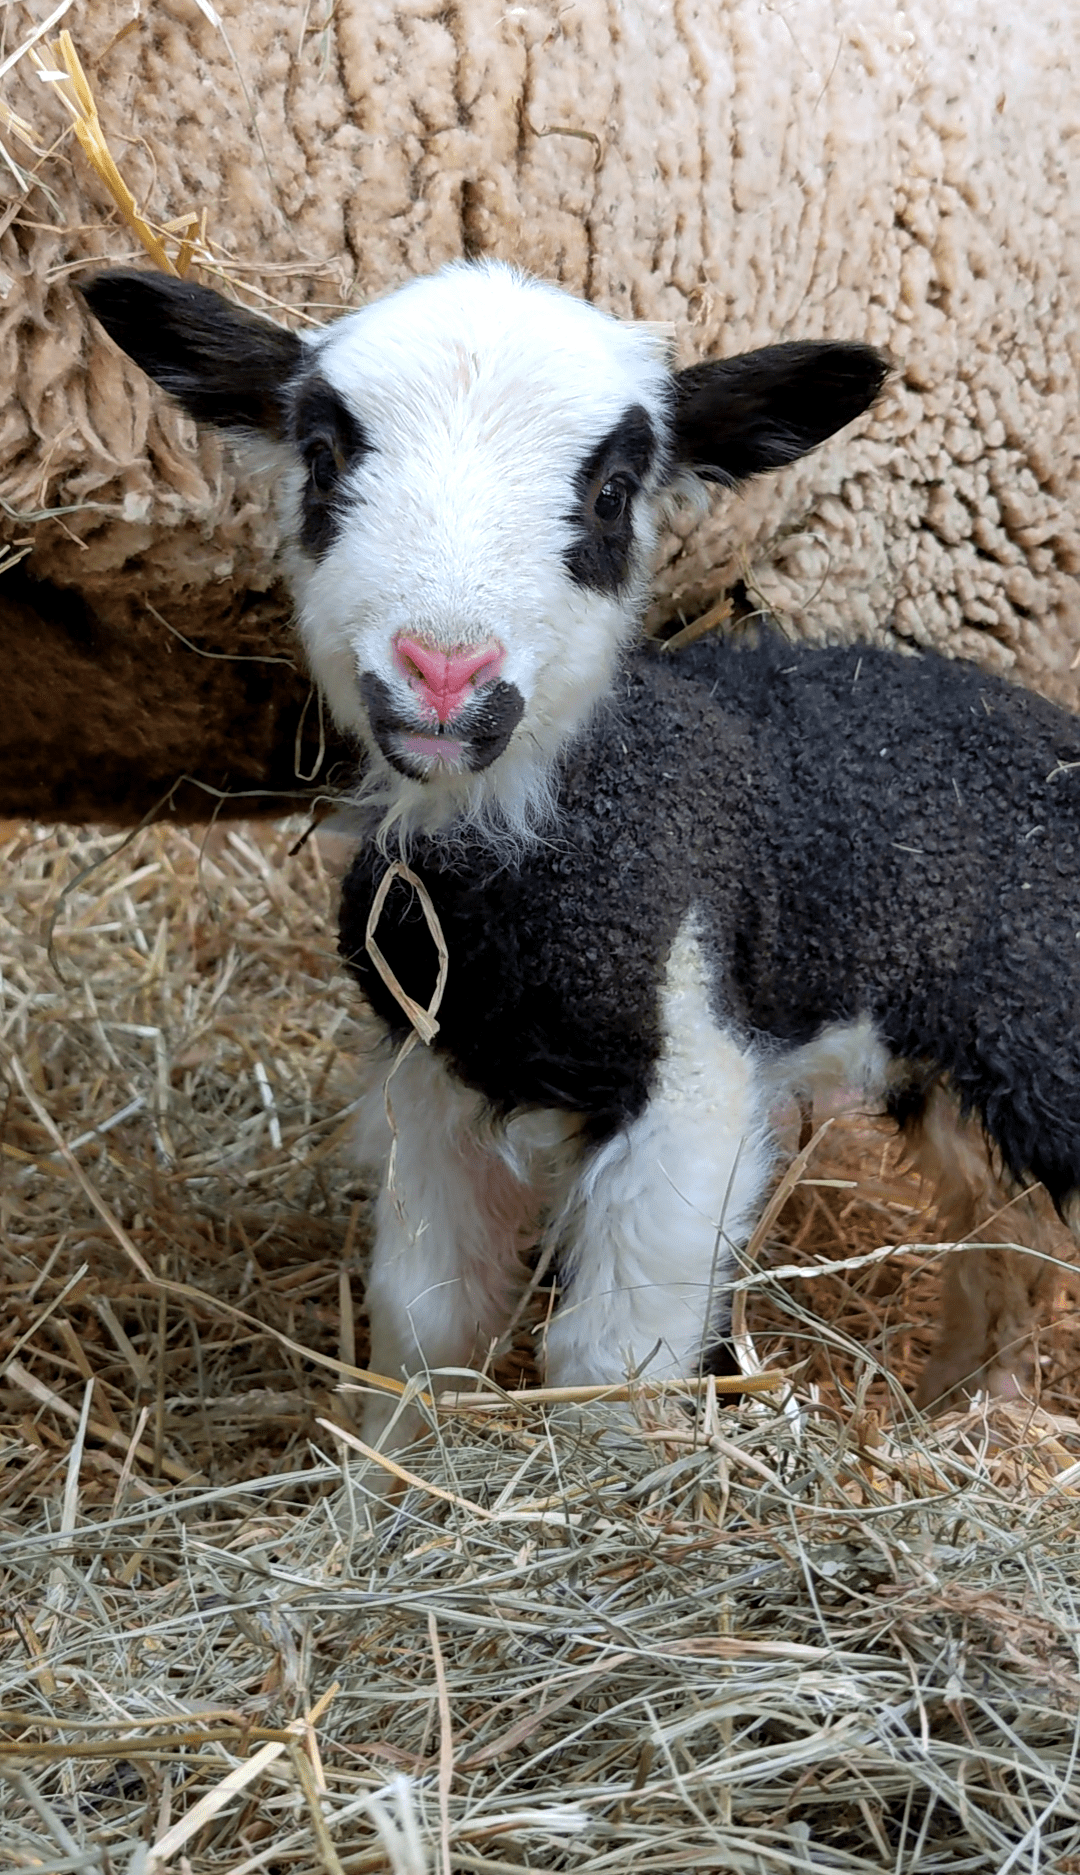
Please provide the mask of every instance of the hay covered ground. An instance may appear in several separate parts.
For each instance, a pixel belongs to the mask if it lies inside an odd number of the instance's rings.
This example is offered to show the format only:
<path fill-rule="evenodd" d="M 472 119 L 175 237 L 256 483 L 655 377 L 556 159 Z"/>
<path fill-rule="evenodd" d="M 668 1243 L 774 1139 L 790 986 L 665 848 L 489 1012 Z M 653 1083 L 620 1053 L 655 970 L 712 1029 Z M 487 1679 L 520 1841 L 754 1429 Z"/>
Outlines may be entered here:
<path fill-rule="evenodd" d="M 767 1266 L 844 1258 L 927 1235 L 918 1196 L 880 1129 L 865 1121 L 830 1133 L 798 1186 L 765 1243 L 748 1317 L 763 1362 L 800 1369 L 791 1406 L 779 1394 L 727 1407 L 707 1396 L 696 1424 L 675 1401 L 641 1401 L 634 1428 L 518 1403 L 473 1413 L 444 1408 L 390 1511 L 372 1516 L 386 1476 L 354 1449 L 357 1395 L 341 1382 L 366 1359 L 362 1298 L 369 1201 L 341 1151 L 365 1027 L 332 955 L 333 874 L 314 839 L 292 853 L 299 827 L 231 826 L 206 835 L 157 827 L 130 837 L 0 828 L 0 1289 L 0 1869 L 40 1871 L 383 1871 L 637 1871 L 1080 1871 L 1080 1290 L 1069 1276 L 1044 1342 L 1042 1404 L 916 1423 L 905 1394 L 933 1335 L 939 1264 L 930 1251 L 775 1285 Z"/>

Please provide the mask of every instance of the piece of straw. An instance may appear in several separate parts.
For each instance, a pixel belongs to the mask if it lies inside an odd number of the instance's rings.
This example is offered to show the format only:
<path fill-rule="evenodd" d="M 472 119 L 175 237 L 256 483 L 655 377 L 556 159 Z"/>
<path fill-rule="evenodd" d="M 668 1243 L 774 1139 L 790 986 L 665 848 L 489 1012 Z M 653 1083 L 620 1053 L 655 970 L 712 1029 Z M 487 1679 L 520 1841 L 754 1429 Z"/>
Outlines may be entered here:
<path fill-rule="evenodd" d="M 91 165 L 108 190 L 124 220 L 159 268 L 176 277 L 182 271 L 170 258 L 162 242 L 141 212 L 132 192 L 124 180 L 106 141 L 92 91 L 68 30 L 64 29 L 54 43 L 31 54 L 43 81 L 50 83 L 72 118 L 75 134 Z M 190 245 L 186 242 L 183 248 L 190 265 Z"/>

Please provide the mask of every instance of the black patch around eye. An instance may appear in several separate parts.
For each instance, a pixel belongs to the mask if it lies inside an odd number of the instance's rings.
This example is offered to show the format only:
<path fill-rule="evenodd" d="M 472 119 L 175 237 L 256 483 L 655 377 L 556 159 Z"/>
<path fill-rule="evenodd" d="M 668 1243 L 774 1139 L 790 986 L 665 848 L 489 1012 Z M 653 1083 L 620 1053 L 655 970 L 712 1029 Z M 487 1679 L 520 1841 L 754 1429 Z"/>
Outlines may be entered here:
<path fill-rule="evenodd" d="M 576 510 L 566 517 L 575 534 L 563 557 L 573 581 L 585 589 L 613 595 L 625 582 L 629 572 L 633 540 L 632 498 L 647 476 L 656 456 L 657 440 L 649 415 L 642 406 L 634 405 L 582 462 L 575 476 Z"/>
<path fill-rule="evenodd" d="M 300 541 L 305 550 L 316 558 L 325 553 L 337 538 L 344 509 L 343 482 L 350 471 L 372 447 L 363 427 L 338 393 L 321 377 L 311 377 L 298 388 L 291 416 L 291 439 L 307 470 L 302 498 Z"/>

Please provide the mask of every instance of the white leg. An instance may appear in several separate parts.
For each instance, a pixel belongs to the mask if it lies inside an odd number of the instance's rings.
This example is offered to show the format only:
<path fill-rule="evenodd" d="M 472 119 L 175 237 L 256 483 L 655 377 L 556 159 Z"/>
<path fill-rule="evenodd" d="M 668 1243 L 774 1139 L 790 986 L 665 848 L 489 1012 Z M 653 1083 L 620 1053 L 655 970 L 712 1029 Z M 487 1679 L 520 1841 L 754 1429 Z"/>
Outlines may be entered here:
<path fill-rule="evenodd" d="M 445 1366 L 469 1366 L 485 1359 L 492 1339 L 506 1329 L 525 1279 L 523 1257 L 538 1228 L 539 1202 L 525 1176 L 529 1166 L 519 1163 L 486 1123 L 483 1100 L 452 1078 L 438 1057 L 418 1044 L 388 1083 L 397 1138 L 391 1166 L 391 1131 L 385 1114 L 384 1071 L 362 1105 L 355 1154 L 365 1165 L 383 1161 L 383 1186 L 377 1202 L 375 1239 L 367 1293 L 373 1371 L 397 1378 Z M 383 1433 L 395 1410 L 394 1400 L 370 1397 L 364 1411 L 364 1436 L 371 1444 Z M 393 1443 L 405 1444 L 422 1430 L 419 1415 L 410 1411 L 394 1428 Z"/>
<path fill-rule="evenodd" d="M 732 1268 L 732 1247 L 746 1240 L 762 1201 L 774 1158 L 766 1117 L 766 1093 L 754 1055 L 712 1016 L 708 968 L 691 919 L 672 948 L 663 1001 L 665 1044 L 653 1096 L 644 1114 L 597 1152 L 580 1177 L 562 1220 L 564 1297 L 547 1337 L 547 1365 L 550 1384 L 568 1385 L 621 1379 L 630 1370 L 655 1378 L 693 1374 L 720 1310 Z"/>

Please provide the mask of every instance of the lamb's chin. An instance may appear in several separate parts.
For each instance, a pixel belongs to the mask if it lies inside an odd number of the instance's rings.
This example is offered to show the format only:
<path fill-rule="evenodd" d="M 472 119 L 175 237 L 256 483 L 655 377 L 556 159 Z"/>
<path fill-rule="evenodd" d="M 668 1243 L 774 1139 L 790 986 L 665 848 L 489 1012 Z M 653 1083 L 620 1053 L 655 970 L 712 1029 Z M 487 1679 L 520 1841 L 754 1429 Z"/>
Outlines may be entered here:
<path fill-rule="evenodd" d="M 413 841 L 437 840 L 450 850 L 460 839 L 474 849 L 478 841 L 489 849 L 498 864 L 514 864 L 541 838 L 555 816 L 557 793 L 551 763 L 540 759 L 534 751 L 510 749 L 490 767 L 480 771 L 439 771 L 424 781 L 400 774 L 369 742 L 371 761 L 345 804 L 352 811 L 358 810 L 369 827 L 375 820 L 374 841 L 389 860 L 406 855 Z"/>

